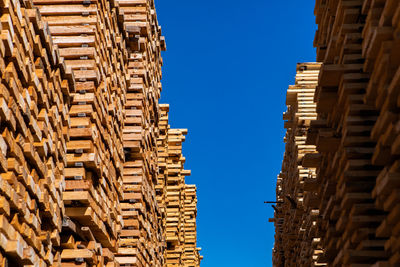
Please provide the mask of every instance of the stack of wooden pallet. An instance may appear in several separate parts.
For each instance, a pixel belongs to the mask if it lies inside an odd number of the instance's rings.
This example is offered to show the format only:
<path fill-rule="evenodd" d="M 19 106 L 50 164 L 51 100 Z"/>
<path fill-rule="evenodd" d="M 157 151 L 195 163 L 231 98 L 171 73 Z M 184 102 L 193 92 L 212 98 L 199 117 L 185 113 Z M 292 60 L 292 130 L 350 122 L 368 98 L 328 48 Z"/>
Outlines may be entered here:
<path fill-rule="evenodd" d="M 190 175 L 190 171 L 184 170 L 185 159 L 182 155 L 182 144 L 187 133 L 187 129 L 170 129 L 168 122 L 168 105 L 160 105 L 161 114 L 160 121 L 160 135 L 158 140 L 159 164 L 160 170 L 157 188 L 158 198 L 158 203 L 162 210 L 162 218 L 165 228 L 165 239 L 167 247 L 165 252 L 166 266 L 182 266 L 195 267 L 200 266 L 200 261 L 202 258 L 199 253 L 200 249 L 196 247 L 196 227 L 197 205 L 196 186 L 185 184 L 185 176 Z"/>
<path fill-rule="evenodd" d="M 285 138 L 286 145 L 286 149 L 282 166 L 282 171 L 278 177 L 277 188 L 277 199 L 278 203 L 276 207 L 275 217 L 276 237 L 273 260 L 275 266 L 312 266 L 315 262 L 315 256 L 319 254 L 320 250 L 318 249 L 315 225 L 316 217 L 319 215 L 317 207 L 313 206 L 315 196 L 312 192 L 308 192 L 308 185 L 315 183 L 315 168 L 310 167 L 308 163 L 313 157 L 305 158 L 305 155 L 315 155 L 315 145 L 306 145 L 306 134 L 312 121 L 316 120 L 316 106 L 314 102 L 314 93 L 317 85 L 319 70 L 321 65 L 317 63 L 301 63 L 297 65 L 297 72 L 295 81 L 295 85 L 289 87 L 287 91 L 286 103 L 288 110 L 284 113 L 285 127 L 287 130 Z"/>
<path fill-rule="evenodd" d="M 156 199 L 159 168 L 158 127 L 165 127 L 158 102 L 161 90 L 161 51 L 165 49 L 165 43 L 158 25 L 153 1 L 149 0 L 73 0 L 0 0 L 1 17 L 0 72 L 0 259 L 2 266 L 165 266 L 165 208 L 160 207 Z M 161 186 L 162 196 L 165 186 Z"/>
<path fill-rule="evenodd" d="M 317 50 L 317 60 L 323 62 L 320 73 L 314 100 L 317 106 L 317 120 L 313 121 L 308 131 L 306 144 L 316 146 L 318 153 L 306 154 L 304 158 L 315 157 L 315 161 L 308 165 L 316 168 L 315 185 L 311 188 L 315 195 L 312 206 L 318 207 L 319 215 L 316 220 L 316 237 L 320 238 L 321 253 L 315 257 L 318 264 L 333 266 L 398 266 L 400 259 L 400 165 L 399 140 L 400 90 L 400 38 L 400 2 L 396 0 L 360 0 L 356 1 L 334 0 L 317 0 L 315 11 L 318 29 L 315 39 Z"/>

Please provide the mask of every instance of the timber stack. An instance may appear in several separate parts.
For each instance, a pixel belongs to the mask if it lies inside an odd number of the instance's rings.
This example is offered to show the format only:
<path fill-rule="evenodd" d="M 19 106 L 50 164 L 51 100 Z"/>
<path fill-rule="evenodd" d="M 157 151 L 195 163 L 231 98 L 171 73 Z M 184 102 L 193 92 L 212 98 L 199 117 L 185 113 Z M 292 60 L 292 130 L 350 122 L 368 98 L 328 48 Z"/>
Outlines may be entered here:
<path fill-rule="evenodd" d="M 197 189 L 196 185 L 183 184 L 184 188 L 184 205 L 183 209 L 184 221 L 184 230 L 183 228 L 184 236 L 182 264 L 184 266 L 190 266 L 194 267 L 196 266 L 200 266 L 200 263 L 203 258 L 200 254 L 201 248 L 197 247 L 197 226 L 196 222 L 197 214 Z"/>
<path fill-rule="evenodd" d="M 317 49 L 317 60 L 322 63 L 314 98 L 317 116 L 312 120 L 306 134 L 306 145 L 315 145 L 316 151 L 305 154 L 302 160 L 297 161 L 298 168 L 306 167 L 316 171 L 302 184 L 294 172 L 289 173 L 279 179 L 278 184 L 282 189 L 278 195 L 278 203 L 274 221 L 277 223 L 277 238 L 274 253 L 274 266 L 299 266 L 292 261 L 291 256 L 300 257 L 296 248 L 288 246 L 284 239 L 301 240 L 317 253 L 306 255 L 313 265 L 303 262 L 300 266 L 364 266 L 386 267 L 399 266 L 400 262 L 400 99 L 400 2 L 396 0 L 360 0 L 356 1 L 334 0 L 317 0 L 315 10 L 318 27 L 314 43 Z M 313 231 L 305 238 L 304 232 L 307 228 L 298 226 L 298 221 L 289 222 L 288 214 L 300 214 L 310 210 L 316 212 L 313 221 Z M 293 192 L 299 192 L 296 186 L 312 196 L 312 200 L 307 205 L 306 194 L 302 197 L 292 196 Z M 288 189 L 281 184 L 292 184 Z M 283 197 L 290 196 L 294 203 Z M 306 218 L 313 216 L 310 212 Z"/>
<path fill-rule="evenodd" d="M 163 220 L 165 232 L 165 238 L 166 246 L 165 257 L 167 266 L 186 266 L 191 267 L 199 266 L 202 258 L 199 253 L 201 249 L 196 247 L 196 224 L 197 208 L 196 185 L 187 185 L 185 182 L 185 177 L 190 175 L 191 171 L 184 169 L 185 158 L 182 154 L 182 144 L 185 140 L 187 129 L 171 129 L 168 124 L 168 117 L 169 105 L 160 105 L 161 109 L 159 144 L 159 164 L 160 168 L 158 184 L 159 191 L 158 202 L 163 210 Z"/>
<path fill-rule="evenodd" d="M 128 56 L 127 61 L 127 72 L 129 76 L 127 87 L 127 101 L 125 105 L 125 113 L 123 133 L 123 142 L 125 154 L 124 175 L 124 200 L 122 206 L 124 213 L 124 226 L 121 237 L 121 248 L 119 252 L 119 262 L 129 264 L 134 259 L 139 266 L 163 266 L 163 233 L 159 219 L 160 210 L 157 204 L 155 187 L 157 183 L 158 173 L 157 160 L 157 145 L 158 123 L 160 114 L 158 101 L 161 91 L 161 51 L 166 49 L 161 34 L 161 29 L 158 24 L 153 1 L 132 1 L 116 0 L 117 10 L 121 26 L 126 32 L 128 40 L 127 45 Z"/>
<path fill-rule="evenodd" d="M 166 48 L 152 0 L 73 0 L 0 0 L 1 17 L 0 68 L 1 79 L 0 90 L 0 266 L 109 266 L 168 266 L 166 258 L 166 203 L 158 200 L 158 194 L 167 195 L 167 184 L 160 185 L 159 146 L 168 146 L 158 142 L 160 130 L 163 126 L 160 107 L 162 52 Z M 191 208 L 195 208 L 195 195 L 191 194 Z M 195 249 L 188 258 L 198 255 Z"/>
<path fill-rule="evenodd" d="M 311 205 L 314 200 L 315 195 L 307 191 L 308 187 L 312 185 L 315 181 L 315 168 L 308 168 L 309 164 L 303 161 L 314 161 L 311 157 L 306 160 L 305 155 L 314 155 L 316 149 L 315 145 L 306 145 L 306 135 L 311 123 L 316 119 L 317 115 L 314 100 L 314 95 L 318 80 L 319 70 L 322 64 L 316 63 L 302 63 L 297 65 L 297 72 L 295 81 L 295 85 L 289 86 L 286 98 L 287 112 L 284 113 L 285 127 L 287 130 L 285 138 L 286 148 L 282 165 L 282 170 L 278 177 L 276 191 L 278 205 L 273 207 L 277 210 L 275 214 L 276 239 L 274 251 L 275 251 L 275 256 L 273 261 L 275 266 L 281 266 L 280 263 L 284 263 L 288 266 L 294 266 L 298 264 L 302 266 L 310 266 L 314 263 L 313 256 L 319 253 L 318 249 L 313 248 L 312 243 L 315 245 L 314 235 L 315 231 L 315 222 L 318 215 L 318 208 Z"/>

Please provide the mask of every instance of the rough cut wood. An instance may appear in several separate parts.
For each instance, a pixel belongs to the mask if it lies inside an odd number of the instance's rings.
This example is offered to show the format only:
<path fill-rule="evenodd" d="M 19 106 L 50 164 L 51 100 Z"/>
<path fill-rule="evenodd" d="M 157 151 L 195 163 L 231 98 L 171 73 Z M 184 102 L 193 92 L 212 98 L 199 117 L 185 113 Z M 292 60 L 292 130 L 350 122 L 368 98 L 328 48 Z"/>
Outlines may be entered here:
<path fill-rule="evenodd" d="M 182 144 L 187 133 L 187 129 L 170 129 L 168 122 L 168 117 L 169 105 L 160 105 L 161 116 L 159 125 L 160 135 L 158 139 L 158 161 L 160 170 L 156 189 L 157 193 L 157 200 L 162 211 L 162 220 L 165 232 L 166 250 L 164 254 L 166 259 L 166 265 L 171 267 L 178 266 L 200 266 L 201 259 L 200 252 L 201 248 L 197 248 L 197 236 L 196 226 L 197 206 L 196 185 L 185 185 L 185 177 L 190 175 L 190 171 L 184 169 L 185 158 L 182 154 Z"/>
<path fill-rule="evenodd" d="M 276 191 L 278 204 L 276 205 L 275 216 L 276 239 L 273 258 L 274 266 L 314 266 L 316 263 L 315 259 L 321 252 L 318 238 L 316 234 L 316 227 L 315 223 L 319 213 L 318 209 L 313 205 L 315 194 L 312 190 L 317 183 L 315 166 L 311 166 L 314 158 L 318 158 L 315 145 L 306 145 L 307 131 L 312 123 L 317 117 L 314 95 L 318 80 L 321 63 L 299 63 L 297 67 L 295 85 L 289 86 L 287 91 L 286 104 L 288 109 L 283 116 L 287 131 L 284 139 L 286 143 L 286 149 L 282 166 L 282 170 L 278 178 Z"/>
<path fill-rule="evenodd" d="M 315 10 L 318 27 L 314 43 L 317 48 L 317 60 L 323 63 L 318 80 L 318 84 L 313 101 L 316 106 L 317 115 L 305 134 L 306 144 L 316 146 L 315 155 L 306 155 L 301 162 L 293 160 L 292 164 L 315 169 L 314 183 L 307 179 L 301 187 L 296 185 L 299 181 L 294 182 L 284 192 L 304 193 L 302 198 L 293 198 L 298 206 L 295 211 L 288 209 L 290 203 L 285 199 L 278 207 L 278 211 L 275 215 L 275 221 L 282 231 L 277 234 L 273 263 L 277 266 L 299 266 L 295 259 L 305 257 L 316 266 L 398 266 L 400 258 L 399 236 L 400 232 L 399 193 L 400 185 L 399 136 L 400 92 L 399 87 L 400 61 L 398 33 L 400 29 L 400 3 L 396 0 L 360 0 L 356 1 L 334 0 L 317 0 Z M 291 221 L 284 215 L 297 214 L 301 220 L 308 219 L 311 215 L 303 216 L 301 212 L 315 208 L 316 212 L 311 234 L 306 226 L 299 227 L 299 220 Z M 295 244 L 300 240 L 304 242 L 304 246 L 318 250 L 318 254 L 302 254 L 285 241 L 290 239 Z M 289 172 L 287 177 L 279 177 L 278 184 L 289 183 L 290 177 L 296 177 L 294 172 Z M 302 266 L 313 266 L 306 262 L 300 261 Z M 306 203 L 308 194 L 312 194 L 308 204 Z M 283 196 L 278 195 L 278 199 L 282 200 Z M 311 243 L 309 237 L 313 238 Z"/>
<path fill-rule="evenodd" d="M 166 251 L 165 211 L 156 198 L 159 170 L 158 140 L 161 116 L 160 107 L 162 51 L 166 48 L 152 0 L 129 1 L 121 0 L 0 0 L 0 218 L 0 266 L 167 266 Z M 190 210 L 190 246 L 195 247 L 195 220 Z M 188 185 L 187 201 L 193 206 L 196 202 L 195 190 Z M 189 250 L 187 258 L 199 259 L 197 250 Z M 199 260 L 193 266 L 199 266 Z"/>

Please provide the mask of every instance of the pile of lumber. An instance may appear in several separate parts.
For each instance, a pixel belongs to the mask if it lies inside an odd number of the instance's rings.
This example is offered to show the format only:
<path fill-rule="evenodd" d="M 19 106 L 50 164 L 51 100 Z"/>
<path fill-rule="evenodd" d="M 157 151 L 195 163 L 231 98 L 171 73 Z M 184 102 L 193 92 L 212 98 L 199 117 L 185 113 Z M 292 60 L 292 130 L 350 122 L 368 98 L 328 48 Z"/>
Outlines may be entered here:
<path fill-rule="evenodd" d="M 310 157 L 306 158 L 305 155 L 315 155 L 316 147 L 313 145 L 306 145 L 307 131 L 310 127 L 311 122 L 315 120 L 317 116 L 314 100 L 314 95 L 317 84 L 319 71 L 321 64 L 315 63 L 299 63 L 297 66 L 297 72 L 295 81 L 295 85 L 289 86 L 286 98 L 287 112 L 284 113 L 285 127 L 287 131 L 284 139 L 286 143 L 286 148 L 282 165 L 282 170 L 278 177 L 276 191 L 278 205 L 274 206 L 275 212 L 276 210 L 274 219 L 276 232 L 275 236 L 276 240 L 274 250 L 273 261 L 275 266 L 312 266 L 315 262 L 314 257 L 320 253 L 315 235 L 315 221 L 319 214 L 318 209 L 313 204 L 315 195 L 306 190 L 315 184 L 315 168 L 310 167 L 310 162 L 316 161 L 315 157 Z"/>
<path fill-rule="evenodd" d="M 166 266 L 182 266 L 195 267 L 200 266 L 200 262 L 202 258 L 200 255 L 200 248 L 197 248 L 196 241 L 196 226 L 197 206 L 196 185 L 185 185 L 185 177 L 190 175 L 190 171 L 184 169 L 185 158 L 182 154 L 182 144 L 187 133 L 187 129 L 170 129 L 168 122 L 168 117 L 169 105 L 160 105 L 162 115 L 160 119 L 160 136 L 158 140 L 159 154 L 159 163 L 160 169 L 157 190 L 158 197 L 157 198 L 159 204 L 163 211 L 163 220 L 165 232 L 166 250 L 165 254 Z"/>
<path fill-rule="evenodd" d="M 182 262 L 182 265 L 185 266 L 195 267 L 200 266 L 200 261 L 204 258 L 200 254 L 201 248 L 197 247 L 197 227 L 196 223 L 197 211 L 197 189 L 196 185 L 190 185 L 184 184 L 184 196 L 183 213 L 184 217 L 183 220 L 184 228 L 183 230 L 184 234 Z"/>
<path fill-rule="evenodd" d="M 394 266 L 400 262 L 399 231 L 399 191 L 400 182 L 398 154 L 396 147 L 396 140 L 399 135 L 398 121 L 399 117 L 399 85 L 400 61 L 399 52 L 400 44 L 397 33 L 400 29 L 400 2 L 389 0 L 387 1 L 330 1 L 329 5 L 318 0 L 315 11 L 319 27 L 315 40 L 318 51 L 316 60 L 324 62 L 319 79 L 319 85 L 316 97 L 319 125 L 311 129 L 316 136 L 309 141 L 315 144 L 322 157 L 317 179 L 325 189 L 318 192 L 322 217 L 318 222 L 324 234 L 321 238 L 324 245 L 324 253 L 320 260 L 331 266 L 362 264 L 380 266 Z"/>
<path fill-rule="evenodd" d="M 112 34 L 118 26 L 107 1 L 100 1 L 86 4 L 78 1 L 50 1 L 34 0 L 33 2 L 40 12 L 42 22 L 48 25 L 51 41 L 58 46 L 58 51 L 62 59 L 73 78 L 74 85 L 70 91 L 68 102 L 70 121 L 68 127 L 69 139 L 67 143 L 67 167 L 64 171 L 66 187 L 63 196 L 66 216 L 81 227 L 85 227 L 94 238 L 95 247 L 106 249 L 113 253 L 117 252 L 117 241 L 121 225 L 121 211 L 119 203 L 121 195 L 123 162 L 122 136 L 124 91 L 120 89 L 125 87 L 126 79 L 119 65 L 125 66 L 122 59 L 118 58 L 121 53 Z M 80 247 L 72 233 L 68 233 L 64 238 L 70 242 L 69 246 L 75 250 L 65 261 L 75 261 L 75 253 L 79 253 Z M 101 250 L 94 250 L 94 255 L 101 254 Z M 71 242 L 71 235 L 75 240 Z"/>
<path fill-rule="evenodd" d="M 29 5 L 25 6 L 24 2 L 1 0 L 0 5 L 1 14 L 0 71 L 1 78 L 0 89 L 0 247 L 1 266 L 21 266 L 25 265 L 50 266 L 70 257 L 71 248 L 65 247 L 64 255 L 59 248 L 66 243 L 60 235 L 67 222 L 62 219 L 65 210 L 62 193 L 68 186 L 64 179 L 64 171 L 67 167 L 67 146 L 69 138 L 68 128 L 71 123 L 70 117 L 69 96 L 73 81 L 67 73 L 67 67 L 61 60 L 55 45 L 50 38 L 48 25 L 41 22 L 40 13 Z M 87 249 L 94 244 L 87 242 L 81 242 L 82 249 L 92 261 L 97 260 L 94 254 Z"/>
<path fill-rule="evenodd" d="M 166 266 L 166 209 L 155 197 L 160 193 L 166 196 L 166 185 L 159 187 L 159 127 L 163 127 L 160 108 L 162 52 L 166 48 L 152 0 L 0 0 L 1 25 L 0 63 L 0 259 L 2 266 Z M 191 207 L 197 202 L 192 187 L 187 200 Z M 179 216 L 185 216 L 185 209 L 179 211 Z M 191 239 L 197 233 L 190 232 Z"/>
<path fill-rule="evenodd" d="M 127 47 L 127 68 L 125 73 L 130 77 L 126 90 L 125 114 L 123 132 L 123 145 L 125 153 L 124 174 L 123 184 L 124 188 L 124 197 L 122 205 L 124 224 L 121 236 L 121 241 L 118 258 L 119 262 L 123 264 L 131 264 L 133 260 L 138 266 L 164 266 L 163 251 L 164 247 L 159 208 L 156 199 L 156 188 L 158 176 L 157 155 L 157 146 L 158 124 L 160 113 L 159 101 L 161 90 L 161 68 L 162 64 L 161 51 L 166 49 L 161 34 L 161 29 L 158 24 L 153 1 L 134 1 L 116 0 L 118 19 L 128 38 Z"/>
<path fill-rule="evenodd" d="M 318 239 L 318 248 L 322 251 L 313 257 L 316 265 L 339 266 L 398 266 L 400 259 L 400 141 L 400 52 L 400 2 L 396 0 L 317 0 L 315 10 L 318 27 L 314 43 L 317 48 L 317 61 L 322 62 L 314 101 L 316 105 L 317 119 L 312 121 L 306 135 L 306 145 L 316 145 L 316 152 L 303 156 L 315 158 L 306 166 L 316 168 L 315 185 L 307 189 L 314 194 L 312 203 L 306 209 L 315 207 L 319 213 L 315 221 L 316 232 L 311 236 Z M 303 233 L 292 233 L 297 236 Z"/>

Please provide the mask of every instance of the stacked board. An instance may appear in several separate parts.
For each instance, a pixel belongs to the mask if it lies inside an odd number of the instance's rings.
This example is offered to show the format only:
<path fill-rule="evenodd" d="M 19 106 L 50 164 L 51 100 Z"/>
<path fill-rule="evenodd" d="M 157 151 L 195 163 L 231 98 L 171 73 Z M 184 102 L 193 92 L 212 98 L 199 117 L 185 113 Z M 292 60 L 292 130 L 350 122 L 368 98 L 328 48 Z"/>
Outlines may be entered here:
<path fill-rule="evenodd" d="M 399 238 L 399 209 L 396 205 L 399 200 L 398 190 L 400 181 L 396 140 L 399 134 L 397 125 L 399 112 L 399 86 L 398 77 L 400 65 L 398 32 L 400 28 L 400 3 L 396 1 L 331 1 L 325 4 L 318 0 L 315 11 L 319 27 L 315 40 L 318 51 L 316 58 L 324 63 L 319 80 L 319 89 L 316 95 L 317 109 L 322 123 L 320 127 L 314 127 L 315 137 L 310 142 L 315 143 L 322 156 L 318 177 L 320 182 L 330 190 L 320 192 L 320 205 L 323 216 L 320 221 L 321 230 L 326 231 L 322 238 L 325 248 L 321 261 L 327 262 L 329 266 L 348 266 L 359 264 L 381 266 L 394 266 L 400 262 Z M 329 106 L 324 99 L 328 99 Z"/>
<path fill-rule="evenodd" d="M 67 145 L 67 167 L 64 171 L 66 187 L 63 193 L 63 198 L 65 209 L 65 218 L 68 218 L 80 228 L 85 227 L 93 238 L 94 246 L 93 255 L 101 255 L 102 249 L 106 249 L 112 254 L 112 260 L 118 248 L 117 240 L 121 230 L 121 218 L 120 199 L 122 195 L 123 150 L 122 145 L 123 107 L 125 100 L 126 79 L 123 73 L 125 65 L 121 56 L 122 43 L 117 43 L 111 33 L 115 32 L 118 27 L 115 15 L 113 17 L 108 1 L 93 1 L 86 3 L 79 1 L 52 1 L 34 0 L 33 2 L 40 11 L 42 22 L 48 25 L 52 42 L 57 45 L 60 56 L 73 77 L 74 87 L 70 90 L 68 102 L 70 122 L 68 130 L 69 138 Z M 62 262 L 72 265 L 81 249 L 77 237 L 70 231 L 67 235 L 63 236 L 71 250 L 71 255 L 64 259 L 62 254 Z M 90 260 L 83 258 L 90 264 Z M 117 36 L 121 41 L 121 36 Z"/>
<path fill-rule="evenodd" d="M 400 74 L 400 2 L 396 0 L 358 0 L 354 1 L 336 0 L 317 0 L 315 10 L 318 27 L 314 43 L 317 48 L 317 60 L 323 63 L 320 72 L 314 99 L 316 105 L 317 119 L 312 121 L 307 133 L 306 144 L 316 146 L 316 153 L 305 154 L 305 158 L 314 156 L 316 160 L 308 165 L 316 168 L 315 185 L 308 189 L 314 194 L 312 206 L 318 209 L 319 214 L 315 222 L 315 233 L 321 253 L 314 256 L 317 265 L 338 266 L 398 266 L 400 262 L 400 160 L 399 154 Z M 294 233 L 298 237 L 301 233 Z"/>
<path fill-rule="evenodd" d="M 156 198 L 159 175 L 159 154 L 158 141 L 161 115 L 159 101 L 161 90 L 161 51 L 165 49 L 165 42 L 158 24 L 154 4 L 151 0 L 123 0 L 117 1 L 93 0 L 0 0 L 1 19 L 0 68 L 0 266 L 166 266 L 165 211 Z M 189 189 L 188 198 L 193 206 L 196 198 Z"/>
<path fill-rule="evenodd" d="M 187 129 L 170 129 L 168 122 L 168 105 L 161 105 L 160 132 L 160 136 L 158 141 L 159 153 L 159 163 L 160 169 L 157 188 L 157 199 L 159 204 L 162 209 L 162 220 L 164 224 L 166 248 L 165 254 L 166 266 L 171 267 L 183 266 L 192 267 L 200 266 L 200 262 L 202 258 L 199 253 L 201 249 L 197 248 L 196 241 L 196 226 L 197 206 L 196 185 L 186 185 L 184 178 L 192 173 L 184 168 L 185 158 L 182 154 L 182 144 L 187 133 Z"/>
<path fill-rule="evenodd" d="M 200 254 L 201 248 L 197 247 L 197 227 L 196 223 L 197 211 L 197 189 L 196 185 L 190 185 L 184 184 L 184 203 L 183 211 L 184 219 L 183 217 L 184 230 L 183 228 L 184 236 L 183 250 L 182 261 L 182 265 L 190 267 L 196 267 L 200 266 L 200 261 L 204 258 Z"/>
<path fill-rule="evenodd" d="M 156 199 L 156 188 L 158 175 L 157 158 L 157 145 L 158 125 L 160 113 L 158 101 L 161 91 L 161 68 L 162 64 L 161 51 L 165 49 L 165 43 L 161 35 L 161 29 L 158 24 L 153 1 L 142 0 L 134 1 L 116 0 L 118 19 L 121 26 L 124 30 L 127 38 L 127 68 L 125 74 L 129 77 L 127 87 L 127 94 L 124 114 L 123 143 L 125 153 L 124 176 L 124 197 L 122 205 L 124 224 L 121 236 L 121 246 L 119 250 L 118 261 L 122 264 L 130 264 L 134 263 L 138 266 L 164 266 L 163 251 L 164 247 L 159 208 Z"/>
<path fill-rule="evenodd" d="M 1 80 L 0 87 L 0 250 L 0 266 L 51 266 L 61 262 L 61 258 L 70 256 L 68 247 L 63 254 L 59 248 L 65 244 L 61 235 L 65 222 L 62 215 L 65 211 L 62 193 L 66 187 L 64 173 L 67 166 L 67 145 L 69 138 L 68 128 L 70 124 L 69 107 L 69 96 L 73 81 L 60 57 L 49 35 L 49 27 L 41 22 L 39 12 L 27 3 L 16 1 L 2 1 L 0 3 L 1 16 L 0 69 Z M 82 246 L 91 246 L 92 244 L 82 242 Z"/>
<path fill-rule="evenodd" d="M 274 219 L 276 232 L 275 237 L 276 240 L 273 255 L 273 260 L 274 266 L 313 266 L 315 262 L 314 258 L 321 252 L 318 246 L 318 240 L 316 236 L 315 221 L 319 214 L 318 207 L 313 206 L 315 195 L 306 190 L 315 183 L 315 168 L 310 166 L 310 162 L 316 161 L 314 157 L 316 150 L 315 145 L 306 145 L 306 135 L 311 123 L 317 118 L 316 107 L 314 100 L 314 95 L 318 80 L 319 71 L 321 64 L 315 63 L 299 63 L 297 66 L 297 72 L 295 81 L 295 85 L 289 86 L 286 98 L 287 112 L 284 113 L 283 117 L 287 131 L 285 136 L 286 148 L 282 165 L 282 170 L 278 177 L 276 193 L 278 202 L 275 207 L 275 217 Z M 308 154 L 308 158 L 304 157 Z"/>

